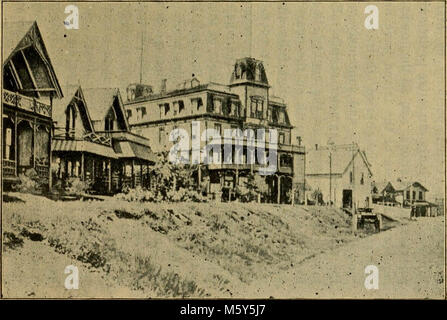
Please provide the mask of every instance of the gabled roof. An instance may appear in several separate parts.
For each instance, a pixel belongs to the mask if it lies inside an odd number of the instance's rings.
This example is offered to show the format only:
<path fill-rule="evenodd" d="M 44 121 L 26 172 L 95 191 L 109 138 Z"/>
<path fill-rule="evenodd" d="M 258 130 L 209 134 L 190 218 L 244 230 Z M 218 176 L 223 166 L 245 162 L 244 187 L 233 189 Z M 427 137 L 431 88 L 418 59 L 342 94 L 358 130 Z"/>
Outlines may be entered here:
<path fill-rule="evenodd" d="M 53 120 L 57 122 L 58 127 L 65 125 L 66 115 L 66 110 L 69 104 L 74 100 L 80 99 L 83 102 L 84 106 L 88 106 L 84 96 L 83 91 L 80 85 L 67 85 L 61 87 L 65 93 L 64 99 L 56 100 L 53 103 Z M 94 133 L 94 129 L 89 112 L 88 107 L 86 107 L 85 110 L 82 107 L 78 112 L 85 112 L 85 116 L 88 120 L 90 127 L 89 129 Z"/>
<path fill-rule="evenodd" d="M 389 191 L 395 191 L 395 189 L 391 182 L 387 181 L 382 181 L 378 182 L 373 182 L 375 189 L 376 187 L 377 193 L 383 193 L 387 188 L 392 190 Z"/>
<path fill-rule="evenodd" d="M 62 98 L 63 96 L 62 90 L 60 86 L 49 55 L 36 21 L 33 22 L 29 21 L 19 21 L 17 22 L 4 22 L 3 25 L 2 35 L 3 47 L 3 55 L 4 59 L 3 64 L 4 65 L 20 50 L 32 46 L 40 53 L 43 60 L 49 73 L 50 79 L 56 92 L 57 98 Z"/>
<path fill-rule="evenodd" d="M 86 88 L 88 89 L 83 89 L 83 93 L 87 106 L 92 121 L 103 121 L 112 106 L 115 99 L 119 99 L 118 100 L 119 109 L 114 112 L 120 112 L 125 124 L 126 129 L 129 130 L 129 126 L 124 108 L 124 106 L 119 89 L 115 88 Z"/>
<path fill-rule="evenodd" d="M 355 149 L 354 153 L 351 148 L 333 148 L 332 151 L 328 148 L 323 147 L 318 149 L 308 151 L 306 155 L 306 175 L 319 174 L 323 175 L 326 174 L 343 174 L 348 168 L 352 166 L 352 160 L 356 157 L 361 157 L 370 174 L 372 174 L 370 165 L 363 150 Z M 331 153 L 331 162 L 329 158 Z"/>
<path fill-rule="evenodd" d="M 428 191 L 428 189 L 424 187 L 421 183 L 417 182 L 418 181 L 406 180 L 398 179 L 397 181 L 393 182 L 393 185 L 396 191 L 402 191 L 410 187 L 411 186 L 415 186 L 420 187 L 426 191 Z"/>

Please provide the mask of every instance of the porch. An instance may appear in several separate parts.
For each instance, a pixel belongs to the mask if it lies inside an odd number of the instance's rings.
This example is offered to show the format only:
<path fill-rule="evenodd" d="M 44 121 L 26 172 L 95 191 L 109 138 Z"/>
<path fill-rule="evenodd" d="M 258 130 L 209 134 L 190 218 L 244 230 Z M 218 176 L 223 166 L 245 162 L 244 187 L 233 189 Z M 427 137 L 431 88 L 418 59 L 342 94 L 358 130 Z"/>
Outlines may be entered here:
<path fill-rule="evenodd" d="M 19 181 L 19 175 L 25 173 L 30 169 L 34 169 L 39 176 L 51 185 L 50 169 L 51 153 L 51 131 L 52 125 L 51 118 L 51 106 L 42 103 L 34 99 L 7 90 L 3 90 L 2 139 L 2 162 L 3 170 L 2 174 L 5 187 L 9 187 L 13 183 Z"/>

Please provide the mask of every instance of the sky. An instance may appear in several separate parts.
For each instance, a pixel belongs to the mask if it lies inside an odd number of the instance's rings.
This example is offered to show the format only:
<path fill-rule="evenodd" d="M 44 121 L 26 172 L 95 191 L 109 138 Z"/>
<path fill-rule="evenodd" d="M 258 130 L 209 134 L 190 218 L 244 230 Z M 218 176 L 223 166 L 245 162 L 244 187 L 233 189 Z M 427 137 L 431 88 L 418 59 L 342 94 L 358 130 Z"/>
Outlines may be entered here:
<path fill-rule="evenodd" d="M 124 88 L 130 83 L 139 81 L 142 36 L 143 40 L 143 83 L 152 84 L 157 91 L 162 79 L 167 78 L 169 88 L 195 75 L 203 84 L 210 81 L 228 84 L 236 58 L 250 56 L 263 60 L 272 93 L 283 98 L 288 106 L 290 120 L 295 127 L 293 136 L 300 136 L 308 149 L 332 141 L 337 144 L 356 142 L 367 152 L 376 181 L 391 180 L 402 177 L 420 181 L 431 191 L 427 196 L 432 198 L 444 194 L 445 129 L 444 124 L 444 40 L 443 19 L 444 9 L 442 3 L 376 3 L 379 10 L 379 30 L 367 30 L 364 26 L 366 3 L 79 3 L 79 29 L 66 30 L 64 24 L 66 3 L 8 3 L 3 3 L 3 21 L 37 20 L 52 61 L 61 84 L 80 84 L 84 87 L 115 87 Z"/>

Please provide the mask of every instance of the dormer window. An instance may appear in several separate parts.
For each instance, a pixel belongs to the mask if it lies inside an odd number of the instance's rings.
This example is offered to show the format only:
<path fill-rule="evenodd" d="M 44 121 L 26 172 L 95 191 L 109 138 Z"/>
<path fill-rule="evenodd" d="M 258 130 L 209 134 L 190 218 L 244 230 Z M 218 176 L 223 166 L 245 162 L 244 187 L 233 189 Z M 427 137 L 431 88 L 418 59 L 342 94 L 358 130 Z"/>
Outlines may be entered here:
<path fill-rule="evenodd" d="M 73 137 L 75 129 L 76 117 L 76 111 L 74 105 L 70 104 L 66 111 L 66 136 L 69 137 Z"/>
<path fill-rule="evenodd" d="M 282 124 L 286 123 L 285 122 L 285 116 L 283 111 L 279 111 L 278 116 L 278 122 Z"/>
<path fill-rule="evenodd" d="M 255 80 L 257 81 L 261 81 L 261 67 L 262 66 L 258 65 L 255 70 Z"/>
<path fill-rule="evenodd" d="M 242 70 L 240 64 L 237 64 L 235 68 L 235 77 L 236 79 L 240 79 L 241 78 L 241 74 Z"/>

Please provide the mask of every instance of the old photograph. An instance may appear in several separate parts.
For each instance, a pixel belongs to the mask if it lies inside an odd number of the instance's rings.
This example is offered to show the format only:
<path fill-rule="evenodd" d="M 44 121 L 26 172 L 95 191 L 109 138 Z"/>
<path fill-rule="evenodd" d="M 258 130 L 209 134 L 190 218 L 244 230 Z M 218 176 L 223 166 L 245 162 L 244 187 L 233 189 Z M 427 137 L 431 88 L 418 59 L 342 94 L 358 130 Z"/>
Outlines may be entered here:
<path fill-rule="evenodd" d="M 2 25 L 1 234 L 1 297 L 5 299 L 91 298 L 308 299 L 445 299 L 445 95 L 445 2 L 73 2 L 2 2 Z M 200 314 L 188 304 L 179 314 Z M 262 314 L 260 308 L 241 312 Z"/>

